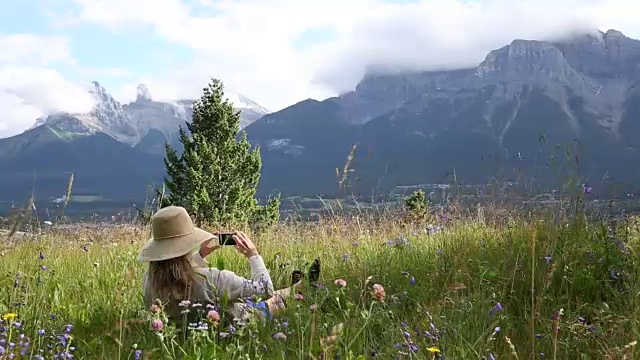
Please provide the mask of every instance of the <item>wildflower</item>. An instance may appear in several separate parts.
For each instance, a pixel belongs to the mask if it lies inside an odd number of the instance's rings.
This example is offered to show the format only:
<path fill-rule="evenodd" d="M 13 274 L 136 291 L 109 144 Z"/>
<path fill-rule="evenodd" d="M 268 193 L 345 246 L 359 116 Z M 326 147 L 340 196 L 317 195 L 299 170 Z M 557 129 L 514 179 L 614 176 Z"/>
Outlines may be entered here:
<path fill-rule="evenodd" d="M 44 260 L 45 258 L 42 252 L 39 252 L 39 256 L 38 256 L 40 260 Z"/>
<path fill-rule="evenodd" d="M 546 263 L 549 264 L 552 262 L 552 257 L 548 255 L 549 256 L 545 256 L 545 259 L 544 257 Z"/>
<path fill-rule="evenodd" d="M 354 241 L 352 244 L 353 247 L 358 247 L 359 246 L 359 242 L 358 241 Z"/>
<path fill-rule="evenodd" d="M 303 301 L 304 299 L 304 295 L 299 293 L 296 293 L 294 297 L 296 301 Z"/>
<path fill-rule="evenodd" d="M 22 327 L 22 323 L 18 322 L 14 322 L 13 325 L 18 329 L 20 329 Z"/>
<path fill-rule="evenodd" d="M 343 323 L 339 323 L 339 324 L 333 326 L 331 330 L 331 335 L 336 336 L 337 336 L 342 333 L 344 329 L 344 325 Z"/>
<path fill-rule="evenodd" d="M 489 360 L 496 360 L 496 358 L 494 354 L 490 353 L 489 356 Z"/>
<path fill-rule="evenodd" d="M 178 306 L 183 307 L 187 307 L 192 303 L 188 300 L 185 300 L 181 301 L 178 305 Z"/>
<path fill-rule="evenodd" d="M 415 285 L 416 284 L 416 280 L 415 277 L 411 277 L 409 282 L 410 282 L 411 285 Z"/>
<path fill-rule="evenodd" d="M 44 336 L 46 333 L 44 329 L 40 329 L 38 332 L 38 333 L 40 336 Z"/>
<path fill-rule="evenodd" d="M 15 313 L 7 313 L 3 315 L 2 318 L 3 321 L 10 322 L 16 319 L 17 318 L 17 314 Z"/>
<path fill-rule="evenodd" d="M 432 347 L 427 348 L 427 351 L 433 354 L 438 353 L 440 353 L 440 350 L 436 347 L 432 346 Z"/>
<path fill-rule="evenodd" d="M 349 254 L 344 254 L 342 258 L 344 263 L 345 262 L 349 259 Z"/>
<path fill-rule="evenodd" d="M 283 341 L 287 339 L 287 337 L 284 333 L 280 332 L 273 334 L 273 338 L 277 340 L 283 340 Z"/>
<path fill-rule="evenodd" d="M 44 271 L 48 270 L 48 267 L 44 265 L 43 265 L 39 268 Z"/>
<path fill-rule="evenodd" d="M 163 321 L 159 319 L 154 319 L 151 324 L 151 327 L 153 331 L 157 331 L 158 332 L 162 330 L 164 326 Z"/>
<path fill-rule="evenodd" d="M 612 280 L 618 280 L 620 277 L 620 273 L 618 271 L 612 270 L 610 272 L 610 276 Z"/>
<path fill-rule="evenodd" d="M 215 310 L 209 310 L 209 312 L 207 314 L 207 319 L 212 322 L 215 323 L 219 321 L 220 320 L 220 316 L 218 312 Z"/>
<path fill-rule="evenodd" d="M 406 338 L 410 338 L 411 336 L 408 332 L 404 331 L 403 334 L 404 337 Z"/>
<path fill-rule="evenodd" d="M 338 338 L 338 336 L 334 334 L 320 339 L 321 346 L 325 346 L 330 345 L 336 342 Z"/>
<path fill-rule="evenodd" d="M 4 355 L 6 353 L 6 349 L 0 345 L 0 356 Z"/>
<path fill-rule="evenodd" d="M 225 338 L 229 336 L 229 333 L 225 332 L 220 332 L 219 335 L 220 338 Z"/>
<path fill-rule="evenodd" d="M 142 356 L 142 351 L 140 350 L 135 350 L 134 355 L 134 359 L 136 360 L 140 360 Z"/>
<path fill-rule="evenodd" d="M 229 333 L 234 334 L 236 332 L 236 328 L 232 325 L 229 325 L 228 329 Z"/>
<path fill-rule="evenodd" d="M 161 307 L 156 304 L 152 304 L 150 307 L 150 312 L 156 314 L 161 312 Z"/>
<path fill-rule="evenodd" d="M 589 186 L 585 183 L 582 184 L 582 189 L 585 194 L 588 194 L 592 192 L 592 187 Z"/>
<path fill-rule="evenodd" d="M 308 308 L 312 311 L 315 311 L 317 308 L 317 304 L 313 304 Z"/>
<path fill-rule="evenodd" d="M 378 284 L 374 284 L 373 287 L 373 295 L 378 301 L 383 302 L 384 302 L 385 296 L 386 296 L 384 287 L 382 285 Z"/>
<path fill-rule="evenodd" d="M 347 283 L 345 280 L 341 279 L 337 279 L 334 281 L 335 285 L 342 287 L 344 287 L 348 284 Z"/>
<path fill-rule="evenodd" d="M 495 303 L 497 304 L 491 309 L 490 314 L 492 317 L 503 310 L 503 306 L 499 303 Z"/>

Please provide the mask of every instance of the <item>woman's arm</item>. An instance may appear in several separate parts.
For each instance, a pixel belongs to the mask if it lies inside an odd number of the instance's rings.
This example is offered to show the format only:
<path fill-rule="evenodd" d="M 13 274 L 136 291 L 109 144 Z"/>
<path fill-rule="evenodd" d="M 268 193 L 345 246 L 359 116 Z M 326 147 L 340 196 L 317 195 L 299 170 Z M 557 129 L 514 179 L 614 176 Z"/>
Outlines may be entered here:
<path fill-rule="evenodd" d="M 194 253 L 192 257 L 193 261 L 203 275 L 207 276 L 208 280 L 215 286 L 220 296 L 226 295 L 230 301 L 235 301 L 239 299 L 249 297 L 254 295 L 271 297 L 274 292 L 273 284 L 269 273 L 260 255 L 253 255 L 248 259 L 251 269 L 252 276 L 251 279 L 247 279 L 227 270 L 219 270 L 215 268 L 210 268 L 204 259 L 198 253 Z"/>

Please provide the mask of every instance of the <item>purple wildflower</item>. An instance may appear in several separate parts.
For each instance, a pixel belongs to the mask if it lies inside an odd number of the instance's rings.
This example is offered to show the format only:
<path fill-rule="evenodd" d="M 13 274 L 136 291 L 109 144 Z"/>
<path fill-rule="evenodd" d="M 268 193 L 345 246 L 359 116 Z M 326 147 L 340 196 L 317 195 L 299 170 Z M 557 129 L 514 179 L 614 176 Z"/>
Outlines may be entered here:
<path fill-rule="evenodd" d="M 493 316 L 502 311 L 503 310 L 503 306 L 499 303 L 496 303 L 492 309 L 491 308 L 490 315 Z"/>
<path fill-rule="evenodd" d="M 549 264 L 552 262 L 552 257 L 549 255 L 548 255 L 544 257 L 546 263 Z"/>

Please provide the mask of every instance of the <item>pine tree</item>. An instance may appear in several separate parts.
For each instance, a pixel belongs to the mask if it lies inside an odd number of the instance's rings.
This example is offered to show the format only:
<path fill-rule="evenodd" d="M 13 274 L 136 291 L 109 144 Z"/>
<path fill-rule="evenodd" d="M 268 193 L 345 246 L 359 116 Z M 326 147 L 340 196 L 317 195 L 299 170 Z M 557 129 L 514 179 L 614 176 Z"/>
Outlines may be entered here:
<path fill-rule="evenodd" d="M 181 126 L 179 131 L 180 141 L 185 148 L 181 155 L 165 143 L 166 155 L 164 160 L 167 173 L 165 182 L 168 194 L 162 196 L 162 206 L 176 205 L 185 207 L 194 218 L 198 225 L 205 223 L 246 223 L 253 220 L 272 222 L 278 218 L 280 197 L 273 199 L 265 206 L 258 205 L 255 195 L 260 176 L 261 159 L 258 147 L 252 149 L 244 131 L 238 136 L 240 129 L 240 111 L 236 111 L 228 100 L 224 99 L 224 91 L 223 82 L 213 78 L 208 87 L 204 89 L 200 100 L 194 103 L 192 121 L 185 124 L 190 134 Z M 269 214 L 269 219 L 264 219 L 264 214 Z"/>

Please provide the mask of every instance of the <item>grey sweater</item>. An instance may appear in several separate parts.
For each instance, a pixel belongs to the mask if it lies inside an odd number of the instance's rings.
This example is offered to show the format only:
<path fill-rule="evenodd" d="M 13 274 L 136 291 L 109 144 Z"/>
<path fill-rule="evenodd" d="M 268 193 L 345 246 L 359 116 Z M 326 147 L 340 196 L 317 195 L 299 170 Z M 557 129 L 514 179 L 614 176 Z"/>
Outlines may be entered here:
<path fill-rule="evenodd" d="M 273 296 L 274 289 L 270 275 L 260 255 L 255 255 L 248 259 L 252 274 L 251 279 L 247 279 L 227 270 L 220 270 L 209 266 L 197 251 L 191 257 L 191 261 L 197 275 L 192 283 L 190 302 L 202 304 L 202 309 L 207 313 L 206 305 L 215 304 L 215 298 L 222 299 L 226 294 L 228 301 L 226 312 L 231 319 L 236 318 L 243 319 L 246 315 L 245 307 L 241 300 L 255 295 L 265 298 Z M 165 312 L 170 319 L 178 324 L 182 324 L 184 307 L 179 306 L 179 301 L 172 301 L 164 306 Z M 144 300 L 148 309 L 155 301 L 155 292 L 146 272 L 144 278 Z M 191 322 L 198 309 L 194 309 L 189 306 L 190 310 L 187 314 L 187 320 Z"/>

